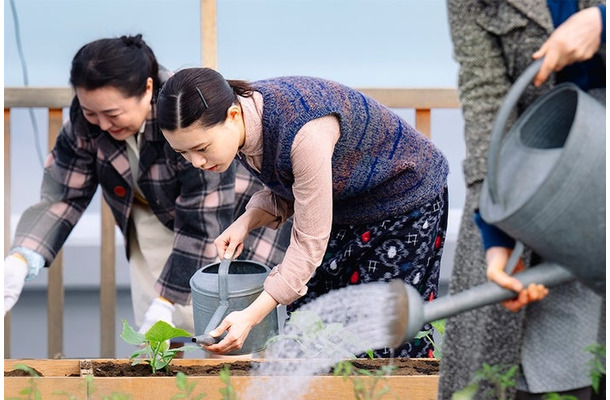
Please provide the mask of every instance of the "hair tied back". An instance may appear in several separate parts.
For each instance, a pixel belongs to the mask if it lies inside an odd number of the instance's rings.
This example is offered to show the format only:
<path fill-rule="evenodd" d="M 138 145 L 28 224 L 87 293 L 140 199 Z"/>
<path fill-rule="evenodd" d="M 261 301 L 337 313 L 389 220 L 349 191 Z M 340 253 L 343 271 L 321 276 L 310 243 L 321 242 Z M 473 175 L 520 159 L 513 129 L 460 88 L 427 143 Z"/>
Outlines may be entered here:
<path fill-rule="evenodd" d="M 142 36 L 141 34 L 137 34 L 136 36 L 127 36 L 125 35 L 121 37 L 121 40 L 128 46 L 135 46 L 139 48 L 143 47 L 143 43 Z"/>

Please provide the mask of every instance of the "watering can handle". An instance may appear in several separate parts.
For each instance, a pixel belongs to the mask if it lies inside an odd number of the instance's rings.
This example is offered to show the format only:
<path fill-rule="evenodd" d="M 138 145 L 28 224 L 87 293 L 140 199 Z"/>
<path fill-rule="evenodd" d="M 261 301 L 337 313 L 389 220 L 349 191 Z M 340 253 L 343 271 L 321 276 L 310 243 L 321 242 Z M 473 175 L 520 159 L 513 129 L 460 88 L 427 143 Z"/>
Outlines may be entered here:
<path fill-rule="evenodd" d="M 514 83 L 509 90 L 497 114 L 491 131 L 489 148 L 488 153 L 488 161 L 487 184 L 492 202 L 497 203 L 497 189 L 496 178 L 498 166 L 498 162 L 501 143 L 505 133 L 505 128 L 511 113 L 518 101 L 524 91 L 534 78 L 538 72 L 544 59 L 544 57 L 533 62 Z"/>
<path fill-rule="evenodd" d="M 219 325 L 229 307 L 228 282 L 228 278 L 229 268 L 232 260 L 227 258 L 223 258 L 220 263 L 218 270 L 218 283 L 219 305 L 210 319 L 206 327 L 203 335 L 193 337 L 191 340 L 196 343 L 210 345 L 218 342 L 221 339 L 213 337 L 208 333 Z"/>

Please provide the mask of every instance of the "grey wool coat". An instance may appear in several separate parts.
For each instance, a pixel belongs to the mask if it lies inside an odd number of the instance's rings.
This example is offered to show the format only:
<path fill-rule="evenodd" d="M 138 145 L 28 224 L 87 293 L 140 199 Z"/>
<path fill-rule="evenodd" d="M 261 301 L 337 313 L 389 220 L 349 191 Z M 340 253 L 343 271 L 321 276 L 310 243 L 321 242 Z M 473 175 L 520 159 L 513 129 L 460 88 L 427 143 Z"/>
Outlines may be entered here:
<path fill-rule="evenodd" d="M 486 281 L 486 266 L 480 233 L 473 221 L 473 212 L 477 208 L 482 183 L 487 170 L 486 166 L 491 127 L 504 96 L 512 84 L 532 62 L 531 55 L 538 50 L 554 29 L 552 19 L 545 0 L 447 0 L 448 16 L 455 58 L 459 65 L 459 93 L 465 124 L 466 157 L 463 166 L 467 188 L 466 200 L 459 232 L 450 289 L 451 293 L 459 292 Z M 527 381 L 520 381 L 520 389 L 536 393 L 567 390 L 590 385 L 586 363 L 588 356 L 582 349 L 582 342 L 595 341 L 602 299 L 577 282 L 551 291 L 548 298 L 517 313 L 511 313 L 499 305 L 487 306 L 449 318 L 446 323 L 440 372 L 439 399 L 450 399 L 452 393 L 467 386 L 482 363 L 514 365 L 522 362 L 527 365 L 525 372 Z M 524 92 L 517 107 L 517 112 L 521 113 L 539 96 L 548 91 L 556 82 L 552 75 L 540 89 L 532 85 Z M 582 9 L 606 2 L 581 0 L 578 6 Z M 536 324 L 532 320 L 536 322 L 549 336 L 531 335 Z M 482 399 L 484 390 L 492 387 L 484 385 L 475 398 Z M 605 62 L 605 44 L 599 52 Z M 557 352 L 551 345 L 563 347 L 564 352 Z M 513 388 L 508 398 L 515 398 Z"/>

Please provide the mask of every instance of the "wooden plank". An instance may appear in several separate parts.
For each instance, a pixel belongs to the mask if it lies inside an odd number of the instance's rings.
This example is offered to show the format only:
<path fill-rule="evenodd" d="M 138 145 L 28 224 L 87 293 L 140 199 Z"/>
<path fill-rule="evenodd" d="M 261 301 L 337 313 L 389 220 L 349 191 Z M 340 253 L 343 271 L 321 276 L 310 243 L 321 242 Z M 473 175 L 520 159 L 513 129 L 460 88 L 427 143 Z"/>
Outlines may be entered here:
<path fill-rule="evenodd" d="M 63 398 L 68 398 L 67 395 L 71 395 L 73 399 L 88 399 L 88 385 L 85 377 L 54 377 L 50 378 L 42 377 L 35 378 L 21 377 L 4 377 L 4 398 L 9 399 L 34 398 L 35 393 L 39 393 L 41 399 L 54 399 L 61 398 L 59 394 L 65 394 Z M 32 389 L 32 397 L 23 397 L 21 391 L 25 389 Z"/>
<path fill-rule="evenodd" d="M 430 109 L 425 109 L 418 108 L 416 111 L 416 117 L 415 128 L 420 132 L 427 136 L 429 139 L 431 136 L 431 113 Z"/>
<path fill-rule="evenodd" d="M 55 358 L 63 356 L 63 344 L 64 298 L 63 275 L 63 250 L 60 251 L 49 269 L 48 278 L 47 304 L 48 348 L 48 358 Z M 53 148 L 62 124 L 62 109 L 49 109 L 48 144 L 49 151 Z"/>
<path fill-rule="evenodd" d="M 389 108 L 460 108 L 458 94 L 456 88 L 382 88 L 362 87 L 356 89 L 376 99 Z M 69 107 L 74 93 L 70 87 L 5 87 L 4 105 L 6 108 L 15 107 L 43 107 L 48 108 Z M 202 15 L 204 11 L 212 21 L 202 24 L 202 64 L 217 69 L 216 40 L 216 28 L 215 23 L 216 8 L 214 0 L 202 0 Z"/>
<path fill-rule="evenodd" d="M 201 0 L 200 5 L 200 9 L 201 15 L 200 19 L 201 23 L 201 42 L 202 66 L 214 69 L 218 69 L 217 44 L 217 13 L 216 0 Z"/>
<path fill-rule="evenodd" d="M 4 257 L 6 257 L 10 249 L 11 240 L 10 233 L 10 215 L 11 217 L 10 187 L 10 110 L 5 108 L 4 111 Z M 4 319 L 4 358 L 10 358 L 10 328 L 11 324 L 10 313 L 7 313 Z"/>
<path fill-rule="evenodd" d="M 71 87 L 4 87 L 4 108 L 21 107 L 62 108 L 70 106 L 74 93 Z"/>
<path fill-rule="evenodd" d="M 101 357 L 110 358 L 115 357 L 116 348 L 115 344 L 116 320 L 116 284 L 115 247 L 115 225 L 111 210 L 106 201 L 102 198 L 101 213 L 101 273 L 100 296 L 101 336 Z"/>
<path fill-rule="evenodd" d="M 453 88 L 358 88 L 356 89 L 374 98 L 388 107 L 393 108 L 418 108 L 422 109 L 443 108 L 459 108 L 459 102 L 457 90 Z"/>

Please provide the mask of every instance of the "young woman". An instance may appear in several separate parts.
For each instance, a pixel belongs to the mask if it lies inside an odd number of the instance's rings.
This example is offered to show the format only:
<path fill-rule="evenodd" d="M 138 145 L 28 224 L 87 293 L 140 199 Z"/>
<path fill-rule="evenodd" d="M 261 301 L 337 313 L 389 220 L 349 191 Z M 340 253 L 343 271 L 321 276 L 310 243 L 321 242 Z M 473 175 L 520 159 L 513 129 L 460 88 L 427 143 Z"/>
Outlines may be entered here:
<path fill-rule="evenodd" d="M 265 282 L 263 294 L 244 310 L 229 314 L 211 334 L 217 337 L 227 330 L 227 335 L 217 344 L 206 346 L 206 350 L 222 354 L 241 347 L 251 328 L 279 304 L 286 304 L 291 311 L 331 290 L 354 284 L 399 278 L 416 287 L 426 301 L 436 296 L 441 255 L 446 227 L 448 162 L 435 146 L 396 114 L 373 99 L 338 83 L 311 77 L 284 77 L 255 82 L 225 80 L 221 74 L 209 68 L 193 68 L 179 71 L 165 83 L 159 97 L 158 123 L 171 147 L 198 168 L 221 173 L 229 169 L 235 156 L 268 187 L 253 196 L 243 214 L 215 240 L 220 257 L 239 255 L 248 231 L 263 226 L 276 227 L 293 214 L 293 225 L 290 245 L 280 265 L 273 269 Z M 422 340 L 405 344 L 393 352 L 395 356 L 427 357 L 430 344 Z M 390 356 L 390 349 L 375 350 L 377 357 Z"/>
<path fill-rule="evenodd" d="M 5 315 L 19 298 L 25 280 L 35 277 L 41 268 L 50 265 L 84 211 L 99 186 L 124 236 L 130 265 L 132 295 L 135 321 L 143 332 L 160 319 L 194 333 L 189 278 L 201 267 L 217 260 L 217 252 L 212 241 L 242 212 L 250 195 L 263 187 L 248 171 L 231 162 L 220 175 L 194 168 L 170 148 L 158 128 L 156 117 L 156 93 L 169 74 L 160 68 L 152 51 L 140 35 L 96 40 L 83 46 L 73 58 L 70 79 L 76 94 L 71 106 L 69 121 L 65 123 L 45 164 L 41 202 L 29 208 L 20 219 L 10 253 L 4 264 Z M 263 229 L 248 237 L 245 256 L 268 265 L 280 263 L 286 247 L 288 235 L 282 243 L 281 232 Z"/>

